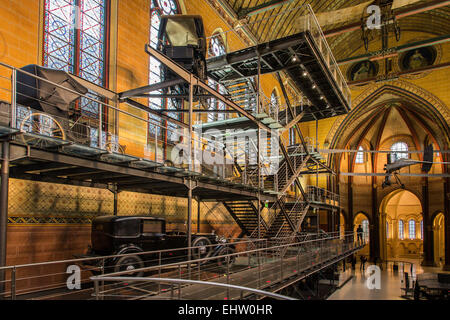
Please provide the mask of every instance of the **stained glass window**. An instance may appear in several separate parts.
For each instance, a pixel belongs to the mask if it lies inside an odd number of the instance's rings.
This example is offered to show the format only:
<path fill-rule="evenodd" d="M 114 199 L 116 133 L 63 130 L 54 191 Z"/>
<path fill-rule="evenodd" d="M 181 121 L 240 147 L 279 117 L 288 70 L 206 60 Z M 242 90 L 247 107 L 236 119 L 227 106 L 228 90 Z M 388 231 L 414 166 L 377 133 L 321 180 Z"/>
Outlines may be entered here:
<path fill-rule="evenodd" d="M 400 240 L 403 240 L 404 238 L 404 224 L 403 220 L 399 220 L 398 229 L 399 227 L 398 234 L 399 232 L 398 236 Z"/>
<path fill-rule="evenodd" d="M 216 33 L 211 37 L 209 45 L 209 52 L 208 52 L 210 57 L 214 57 L 221 56 L 226 54 L 226 50 L 225 45 L 223 38 L 220 33 Z"/>
<path fill-rule="evenodd" d="M 420 223 L 421 231 L 421 240 L 425 239 L 424 238 L 424 232 L 423 223 L 423 219 Z"/>
<path fill-rule="evenodd" d="M 107 19 L 106 15 L 107 7 L 107 0 L 46 0 L 45 5 L 44 28 L 44 51 L 43 64 L 47 67 L 66 71 L 79 76 L 98 85 L 103 86 L 106 84 L 105 77 L 106 27 Z M 82 99 L 81 107 L 84 112 L 95 116 L 99 114 L 99 104 L 86 99 Z"/>
<path fill-rule="evenodd" d="M 390 238 L 389 229 L 389 224 L 390 223 L 386 222 L 386 238 L 389 239 Z"/>
<path fill-rule="evenodd" d="M 366 220 L 363 220 L 362 223 L 363 235 L 365 242 L 368 242 L 369 240 L 369 222 L 366 218 Z"/>
<path fill-rule="evenodd" d="M 357 153 L 355 161 L 356 164 L 363 164 L 364 162 L 364 152 L 361 152 L 365 150 L 363 148 L 361 145 L 358 150 L 360 150 Z"/>
<path fill-rule="evenodd" d="M 221 101 L 215 98 L 210 98 L 208 101 L 208 106 L 210 110 L 226 110 L 226 105 Z M 223 95 L 224 95 L 228 92 L 224 86 L 217 82 L 212 79 L 208 79 L 208 85 Z M 214 121 L 225 120 L 225 113 L 213 112 L 209 112 L 208 115 L 208 121 Z"/>
<path fill-rule="evenodd" d="M 409 238 L 410 240 L 414 240 L 416 237 L 416 230 L 415 221 L 411 219 L 411 221 L 410 219 L 408 223 L 409 225 Z"/>
<path fill-rule="evenodd" d="M 151 0 L 151 12 L 150 35 L 150 45 L 156 49 L 158 45 L 158 37 L 161 15 L 170 15 L 179 13 L 179 8 L 177 2 L 173 0 Z M 161 127 L 150 123 L 149 126 L 149 136 L 152 137 L 157 133 L 159 139 L 165 139 L 164 134 L 171 142 L 178 140 L 178 136 L 176 133 L 178 126 L 172 123 L 160 120 L 162 119 L 154 115 L 149 115 L 149 119 L 154 123 L 159 123 Z M 149 67 L 149 84 L 153 84 L 161 82 L 162 78 L 162 66 L 160 62 L 154 58 L 150 56 Z M 154 98 L 149 98 L 149 107 L 153 109 L 161 109 L 165 108 L 170 109 L 176 109 L 176 102 L 170 99 Z M 173 113 L 167 113 L 168 116 L 182 121 L 182 115 L 178 111 Z M 169 130 L 162 130 L 162 126 L 166 128 Z M 157 93 L 162 94 L 162 89 Z"/>
<path fill-rule="evenodd" d="M 409 157 L 408 152 L 407 154 L 408 149 L 408 145 L 404 142 L 396 142 L 398 143 L 394 143 L 391 147 L 391 151 L 394 151 L 390 154 L 391 158 L 391 161 L 392 163 L 400 159 L 408 159 Z"/>

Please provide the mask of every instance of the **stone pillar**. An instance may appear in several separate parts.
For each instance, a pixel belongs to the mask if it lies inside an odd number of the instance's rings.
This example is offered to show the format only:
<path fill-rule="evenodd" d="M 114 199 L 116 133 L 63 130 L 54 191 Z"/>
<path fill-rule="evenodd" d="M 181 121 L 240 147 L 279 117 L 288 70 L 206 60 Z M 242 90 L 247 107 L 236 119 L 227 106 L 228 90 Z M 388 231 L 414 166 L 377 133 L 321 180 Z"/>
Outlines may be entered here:
<path fill-rule="evenodd" d="M 347 231 L 353 231 L 354 228 L 353 223 L 354 218 L 353 209 L 353 191 L 351 183 L 351 177 L 349 177 L 348 182 L 348 210 L 346 220 L 346 227 Z"/>
<path fill-rule="evenodd" d="M 445 243 L 445 263 L 443 269 L 443 270 L 448 271 L 450 271 L 450 179 L 445 177 L 444 190 L 444 221 Z M 448 156 L 446 161 L 450 160 Z M 447 168 L 447 172 L 448 174 L 448 170 Z"/>
<path fill-rule="evenodd" d="M 372 260 L 376 257 L 380 258 L 380 244 L 379 229 L 380 231 L 379 224 L 379 219 L 377 201 L 377 185 L 374 183 L 372 186 L 372 220 L 370 226 L 370 259 Z"/>
<path fill-rule="evenodd" d="M 435 266 L 434 259 L 434 249 L 433 238 L 432 223 L 429 210 L 429 195 L 428 182 L 428 178 L 424 178 L 423 183 L 422 189 L 423 205 L 423 213 L 422 211 L 423 219 L 423 226 L 424 230 L 423 241 L 424 259 L 422 262 L 422 266 Z M 420 225 L 419 228 L 420 231 Z"/>

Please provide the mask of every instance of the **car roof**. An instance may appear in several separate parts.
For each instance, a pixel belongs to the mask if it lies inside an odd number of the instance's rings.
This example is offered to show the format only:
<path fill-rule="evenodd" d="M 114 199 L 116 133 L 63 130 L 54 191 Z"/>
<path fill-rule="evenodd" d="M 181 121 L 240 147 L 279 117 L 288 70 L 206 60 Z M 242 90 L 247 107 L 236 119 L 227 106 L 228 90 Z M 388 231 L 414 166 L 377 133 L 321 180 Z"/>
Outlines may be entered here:
<path fill-rule="evenodd" d="M 100 216 L 93 219 L 93 222 L 118 222 L 130 220 L 146 220 L 157 221 L 161 221 L 165 222 L 165 219 L 163 218 L 149 216 L 139 215 L 136 215 L 132 216 Z"/>

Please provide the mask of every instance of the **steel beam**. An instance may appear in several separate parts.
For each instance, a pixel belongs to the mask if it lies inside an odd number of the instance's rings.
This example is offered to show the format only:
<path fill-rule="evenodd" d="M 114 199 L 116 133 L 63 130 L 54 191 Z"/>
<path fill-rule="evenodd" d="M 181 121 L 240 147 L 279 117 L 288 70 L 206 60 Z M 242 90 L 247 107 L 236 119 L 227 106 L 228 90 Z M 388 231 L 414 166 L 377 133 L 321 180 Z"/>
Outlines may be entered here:
<path fill-rule="evenodd" d="M 255 117 L 250 113 L 245 110 L 235 103 L 231 101 L 223 96 L 218 92 L 211 88 L 199 78 L 186 70 L 180 66 L 172 60 L 160 52 L 154 49 L 150 46 L 146 44 L 145 50 L 147 53 L 159 61 L 174 72 L 188 83 L 201 88 L 210 94 L 215 98 L 223 102 L 227 106 L 237 111 L 257 124 L 257 126 L 264 130 L 271 131 L 271 128 L 264 124 Z"/>
<path fill-rule="evenodd" d="M 125 103 L 131 106 L 152 114 L 157 116 L 164 120 L 168 121 L 177 125 L 181 127 L 186 128 L 188 127 L 188 125 L 178 120 L 161 113 L 146 106 L 138 102 L 128 98 L 124 100 L 124 104 Z"/>
<path fill-rule="evenodd" d="M 450 4 L 450 1 L 446 0 L 439 0 L 426 3 L 422 3 L 412 7 L 403 9 L 396 11 L 394 15 L 398 19 L 404 18 L 412 15 L 444 7 Z M 324 31 L 324 34 L 326 38 L 357 30 L 361 29 L 361 22 L 356 22 L 332 30 Z"/>
<path fill-rule="evenodd" d="M 119 100 L 123 100 L 127 98 L 137 97 L 138 96 L 151 92 L 160 90 L 166 88 L 171 87 L 185 83 L 185 79 L 173 79 L 175 80 L 171 80 L 154 84 L 148 85 L 141 87 L 133 89 L 120 93 L 119 94 Z"/>
<path fill-rule="evenodd" d="M 10 149 L 10 145 L 8 141 L 4 141 L 1 148 L 2 152 L 1 178 L 0 193 L 0 267 L 6 266 L 7 246 L 7 233 L 8 211 L 8 201 L 9 179 L 9 167 Z M 5 290 L 5 270 L 0 270 L 0 299 L 4 298 Z"/>

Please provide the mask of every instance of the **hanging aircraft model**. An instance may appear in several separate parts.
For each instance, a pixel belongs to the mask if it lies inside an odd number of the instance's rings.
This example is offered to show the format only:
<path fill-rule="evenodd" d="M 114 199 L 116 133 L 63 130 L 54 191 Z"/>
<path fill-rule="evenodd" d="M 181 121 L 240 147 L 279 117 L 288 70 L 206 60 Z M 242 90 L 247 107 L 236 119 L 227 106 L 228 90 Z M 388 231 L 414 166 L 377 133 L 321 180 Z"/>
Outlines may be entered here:
<path fill-rule="evenodd" d="M 433 164 L 433 154 L 434 152 L 433 147 L 430 143 L 425 149 L 424 152 L 423 161 L 412 160 L 408 159 L 401 158 L 391 163 L 391 156 L 389 153 L 387 156 L 388 163 L 384 167 L 386 174 L 385 180 L 382 185 L 383 188 L 387 187 L 392 185 L 391 176 L 393 176 L 398 184 L 403 188 L 405 187 L 398 176 L 400 169 L 414 165 L 418 164 L 422 164 L 422 172 L 427 173 L 430 171 Z"/>

